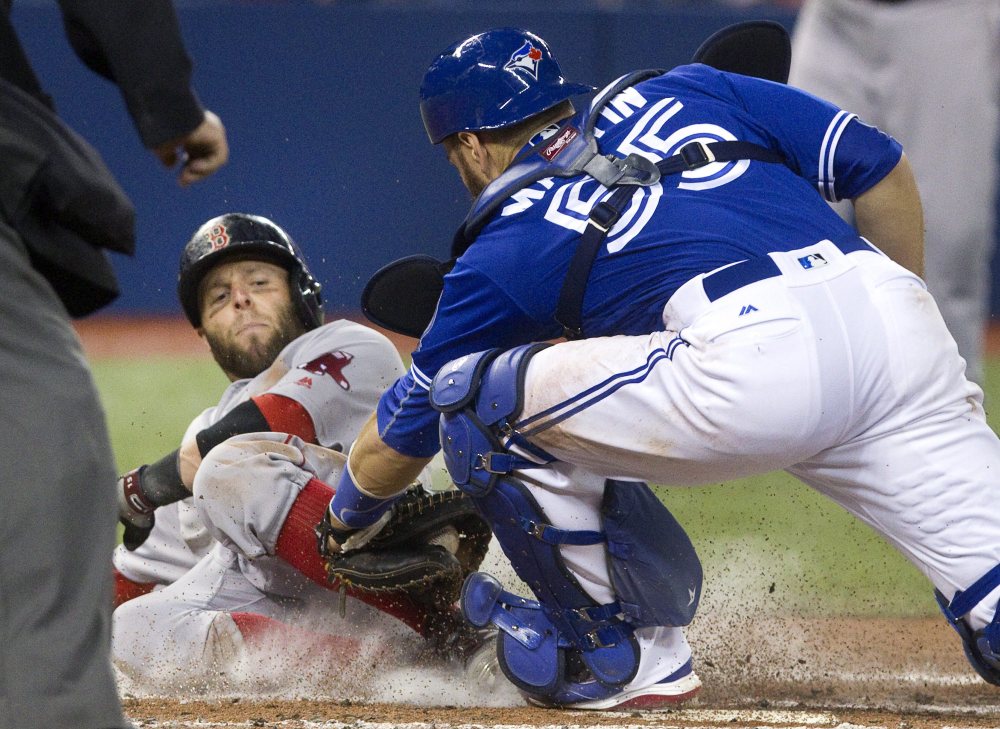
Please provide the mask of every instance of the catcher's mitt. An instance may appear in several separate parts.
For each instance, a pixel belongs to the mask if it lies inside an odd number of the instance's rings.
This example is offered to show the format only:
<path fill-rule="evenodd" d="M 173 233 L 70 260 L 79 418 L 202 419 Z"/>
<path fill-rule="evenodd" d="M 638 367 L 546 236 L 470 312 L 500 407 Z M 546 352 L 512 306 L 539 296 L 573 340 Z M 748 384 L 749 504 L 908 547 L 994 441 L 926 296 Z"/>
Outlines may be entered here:
<path fill-rule="evenodd" d="M 490 528 L 476 511 L 472 501 L 467 495 L 457 490 L 429 493 L 414 484 L 395 501 L 385 526 L 373 537 L 357 549 L 332 552 L 327 545 L 331 530 L 328 514 L 316 528 L 320 550 L 330 582 L 364 591 L 404 591 L 439 605 L 451 604 L 457 600 L 461 585 L 466 576 L 477 569 L 486 555 L 491 536 Z"/>

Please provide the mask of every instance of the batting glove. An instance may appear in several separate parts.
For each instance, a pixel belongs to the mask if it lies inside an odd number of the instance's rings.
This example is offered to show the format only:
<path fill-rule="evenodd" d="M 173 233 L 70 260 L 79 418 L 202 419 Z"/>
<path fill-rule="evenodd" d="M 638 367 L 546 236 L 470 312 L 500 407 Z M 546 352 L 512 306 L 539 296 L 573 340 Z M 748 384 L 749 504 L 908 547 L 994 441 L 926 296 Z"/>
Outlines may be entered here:
<path fill-rule="evenodd" d="M 146 466 L 142 466 L 125 474 L 118 479 L 117 486 L 117 494 L 119 510 L 119 521 L 124 525 L 123 543 L 129 551 L 134 551 L 147 539 L 154 525 L 154 512 L 156 507 L 147 497 L 143 491 L 141 485 L 142 473 Z"/>

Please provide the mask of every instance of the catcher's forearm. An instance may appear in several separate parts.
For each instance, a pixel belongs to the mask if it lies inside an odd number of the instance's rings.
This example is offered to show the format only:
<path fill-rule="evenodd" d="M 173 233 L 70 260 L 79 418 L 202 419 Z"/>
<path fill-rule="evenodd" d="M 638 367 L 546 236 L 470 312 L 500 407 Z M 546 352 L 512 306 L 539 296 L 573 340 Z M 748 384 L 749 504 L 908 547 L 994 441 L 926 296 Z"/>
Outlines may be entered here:
<path fill-rule="evenodd" d="M 877 184 L 854 200 L 855 218 L 859 233 L 867 238 L 896 262 L 923 277 L 924 271 L 924 250 L 923 217 L 920 198 L 909 162 L 904 154 L 894 169 Z"/>
<path fill-rule="evenodd" d="M 430 459 L 407 456 L 399 453 L 382 441 L 378 433 L 377 421 L 374 414 L 362 428 L 351 450 L 349 460 L 351 472 L 358 486 L 367 494 L 384 499 L 400 494 L 417 478 Z"/>
<path fill-rule="evenodd" d="M 414 481 L 429 459 L 417 459 L 400 454 L 384 443 L 379 436 L 374 414 L 362 428 L 349 454 L 347 466 L 343 469 L 327 514 L 327 525 L 331 536 L 341 546 L 353 530 L 363 529 L 377 531 L 381 517 L 387 513 L 393 498 L 404 491 L 408 485 Z"/>

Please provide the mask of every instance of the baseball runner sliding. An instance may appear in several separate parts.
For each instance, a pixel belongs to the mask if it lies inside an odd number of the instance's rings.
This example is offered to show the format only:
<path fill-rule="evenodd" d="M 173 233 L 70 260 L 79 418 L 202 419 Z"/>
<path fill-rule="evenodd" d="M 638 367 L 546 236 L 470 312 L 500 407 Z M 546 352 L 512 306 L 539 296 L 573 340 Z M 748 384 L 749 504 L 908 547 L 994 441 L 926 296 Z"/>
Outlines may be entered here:
<path fill-rule="evenodd" d="M 444 501 L 451 508 L 442 519 L 421 520 L 419 533 L 398 526 L 395 543 L 380 551 L 370 563 L 339 565 L 344 573 L 328 574 L 319 556 L 314 530 L 333 492 L 322 481 L 336 482 L 350 444 L 382 390 L 405 370 L 390 340 L 367 327 L 341 319 L 323 324 L 320 290 L 300 250 L 280 227 L 260 216 L 229 214 L 205 222 L 186 246 L 181 261 L 178 290 L 186 314 L 232 382 L 217 403 L 193 419 L 179 449 L 155 463 L 133 470 L 118 482 L 125 541 L 114 553 L 118 587 L 114 617 L 113 656 L 120 669 L 147 686 L 178 680 L 197 682 L 230 670 L 255 645 L 310 644 L 312 656 L 348 666 L 362 641 L 394 630 L 392 615 L 429 640 L 428 647 L 449 657 L 463 657 L 478 646 L 481 632 L 464 626 L 453 605 L 461 579 L 482 560 L 490 534 L 460 494 L 413 495 L 421 510 L 433 515 Z M 367 575 L 380 567 L 397 575 L 395 583 L 372 582 Z M 451 550 L 429 543 L 451 528 Z M 401 590 L 403 573 L 419 583 L 419 589 Z M 201 457 L 211 452 L 215 466 L 206 466 Z"/>

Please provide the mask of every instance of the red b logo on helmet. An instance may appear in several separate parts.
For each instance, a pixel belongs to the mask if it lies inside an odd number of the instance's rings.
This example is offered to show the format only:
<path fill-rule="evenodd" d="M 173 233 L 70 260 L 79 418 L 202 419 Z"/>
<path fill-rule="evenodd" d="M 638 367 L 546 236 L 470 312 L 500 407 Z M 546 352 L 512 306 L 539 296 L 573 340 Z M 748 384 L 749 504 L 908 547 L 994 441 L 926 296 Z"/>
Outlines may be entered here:
<path fill-rule="evenodd" d="M 217 225 L 212 228 L 208 235 L 208 237 L 212 250 L 217 250 L 226 247 L 230 241 L 229 235 L 224 225 Z"/>

